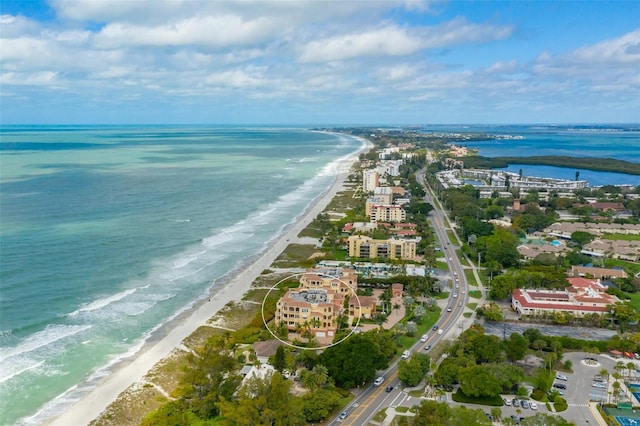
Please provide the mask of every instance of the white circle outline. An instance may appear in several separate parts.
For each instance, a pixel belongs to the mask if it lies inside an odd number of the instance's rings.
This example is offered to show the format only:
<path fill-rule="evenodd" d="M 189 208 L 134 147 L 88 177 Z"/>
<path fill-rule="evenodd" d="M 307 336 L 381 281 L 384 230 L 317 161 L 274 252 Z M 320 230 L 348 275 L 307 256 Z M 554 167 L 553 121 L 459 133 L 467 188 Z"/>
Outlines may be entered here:
<path fill-rule="evenodd" d="M 307 274 L 308 272 L 303 273 L 294 274 L 282 279 L 272 286 L 264 297 L 261 306 L 261 314 L 264 326 L 275 339 L 286 345 L 297 349 L 308 350 L 315 350 L 326 349 L 337 345 L 343 342 L 354 334 L 360 324 L 361 316 L 358 317 L 356 324 L 352 329 L 350 333 L 340 340 L 329 345 L 315 347 L 311 348 L 297 345 L 283 340 L 276 335 L 269 327 L 265 319 L 264 308 L 266 300 L 270 293 L 281 283 L 291 278 L 301 276 Z M 361 314 L 362 311 L 360 301 L 355 290 L 350 286 L 337 277 L 319 272 L 312 272 L 318 275 L 324 276 L 338 280 L 349 288 L 351 293 L 355 296 L 358 303 L 358 307 Z"/>

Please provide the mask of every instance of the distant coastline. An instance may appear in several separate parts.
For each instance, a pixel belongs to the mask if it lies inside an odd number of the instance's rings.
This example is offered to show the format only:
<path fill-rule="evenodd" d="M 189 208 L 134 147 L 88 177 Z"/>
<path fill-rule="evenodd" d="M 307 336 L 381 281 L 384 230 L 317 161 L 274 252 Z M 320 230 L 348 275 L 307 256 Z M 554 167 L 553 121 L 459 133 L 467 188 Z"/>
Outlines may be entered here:
<path fill-rule="evenodd" d="M 514 164 L 541 165 L 575 169 L 582 169 L 596 171 L 620 173 L 635 175 L 640 175 L 640 164 L 626 161 L 608 158 L 593 158 L 562 156 L 540 156 L 518 157 L 486 157 L 477 155 L 462 157 L 466 167 L 473 168 L 493 169 L 494 168 L 504 168 Z"/>

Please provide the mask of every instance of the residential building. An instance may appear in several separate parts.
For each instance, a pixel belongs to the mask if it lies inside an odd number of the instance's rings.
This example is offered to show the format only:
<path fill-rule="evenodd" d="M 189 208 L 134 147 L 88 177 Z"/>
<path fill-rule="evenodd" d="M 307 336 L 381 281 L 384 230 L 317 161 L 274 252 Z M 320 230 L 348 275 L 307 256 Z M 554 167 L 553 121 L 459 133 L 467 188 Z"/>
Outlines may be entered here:
<path fill-rule="evenodd" d="M 609 278 L 613 279 L 620 278 L 627 278 L 628 274 L 622 269 L 598 268 L 599 267 L 572 266 L 571 271 L 571 276 L 588 277 L 592 277 L 598 279 L 602 279 Z"/>
<path fill-rule="evenodd" d="M 371 222 L 404 222 L 406 219 L 406 212 L 402 206 L 396 205 L 372 205 L 369 214 Z"/>
<path fill-rule="evenodd" d="M 301 286 L 290 290 L 278 301 L 274 318 L 276 327 L 284 324 L 289 331 L 300 331 L 305 329 L 318 337 L 333 337 L 337 330 L 337 317 L 346 313 L 358 317 L 364 314 L 371 315 L 375 310 L 375 304 L 363 306 L 361 310 L 355 309 L 347 311 L 345 307 L 345 300 L 356 303 L 357 276 L 354 269 L 342 268 L 320 267 L 312 270 L 302 275 L 299 281 Z M 350 323 L 353 318 L 348 318 Z"/>
<path fill-rule="evenodd" d="M 377 186 L 379 187 L 374 188 L 374 195 L 377 199 L 382 200 L 380 204 L 384 204 L 389 205 L 393 203 L 393 191 L 391 187 L 383 187 Z"/>
<path fill-rule="evenodd" d="M 399 239 L 375 240 L 367 236 L 358 235 L 348 237 L 349 255 L 352 258 L 365 258 L 398 259 L 408 260 L 416 258 L 416 250 L 418 239 Z"/>
<path fill-rule="evenodd" d="M 377 170 L 373 169 L 367 169 L 363 171 L 363 183 L 362 187 L 364 192 L 374 192 L 375 188 L 379 186 L 379 174 Z"/>

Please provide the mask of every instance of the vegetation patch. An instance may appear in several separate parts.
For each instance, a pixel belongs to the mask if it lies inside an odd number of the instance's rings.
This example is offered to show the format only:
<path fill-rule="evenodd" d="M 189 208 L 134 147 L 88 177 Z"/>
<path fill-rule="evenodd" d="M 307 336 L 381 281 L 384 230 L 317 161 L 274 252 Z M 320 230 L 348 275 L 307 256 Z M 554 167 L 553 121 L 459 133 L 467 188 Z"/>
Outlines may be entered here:
<path fill-rule="evenodd" d="M 189 349 L 194 350 L 204 346 L 204 345 L 211 337 L 221 335 L 228 332 L 226 330 L 209 326 L 200 326 L 190 335 L 181 342 Z"/>
<path fill-rule="evenodd" d="M 379 422 L 383 422 L 386 418 L 387 416 L 386 412 L 386 408 L 376 413 L 377 414 L 373 417 L 373 421 Z"/>
<path fill-rule="evenodd" d="M 482 296 L 482 292 L 479 290 L 472 290 L 468 292 L 469 296 L 470 297 L 480 299 Z"/>
<path fill-rule="evenodd" d="M 310 259 L 313 254 L 317 252 L 317 248 L 313 245 L 295 244 L 289 244 L 285 250 L 277 257 L 273 263 L 273 266 L 279 268 L 304 267 L 311 267 L 315 265 L 318 259 Z"/>
<path fill-rule="evenodd" d="M 403 406 L 399 406 L 395 408 L 395 411 L 399 413 L 405 413 L 409 411 L 409 407 Z"/>
<path fill-rule="evenodd" d="M 474 273 L 473 275 L 473 270 L 469 269 L 465 269 L 464 272 L 467 282 L 470 286 L 476 286 L 477 288 L 477 283 Z"/>
<path fill-rule="evenodd" d="M 467 303 L 466 307 L 467 306 L 470 309 L 475 310 L 478 304 L 476 303 Z"/>
<path fill-rule="evenodd" d="M 470 318 L 473 314 L 472 312 L 466 312 L 462 314 L 464 315 L 463 316 L 466 318 Z"/>
<path fill-rule="evenodd" d="M 263 300 L 269 291 L 268 289 L 250 289 L 250 290 L 246 292 L 242 298 L 242 300 L 255 302 L 262 303 Z"/>
<path fill-rule="evenodd" d="M 139 383 L 136 383 L 120 394 L 117 399 L 106 408 L 98 418 L 89 423 L 90 426 L 107 426 L 138 425 L 147 414 L 152 411 L 163 405 L 167 400 L 154 386 L 146 386 Z"/>
<path fill-rule="evenodd" d="M 499 395 L 491 397 L 474 397 L 466 395 L 459 390 L 452 394 L 452 400 L 456 402 L 482 405 L 495 406 L 503 406 L 503 400 Z"/>
<path fill-rule="evenodd" d="M 601 239 L 614 240 L 635 241 L 640 241 L 640 235 L 636 234 L 604 234 L 601 238 Z"/>

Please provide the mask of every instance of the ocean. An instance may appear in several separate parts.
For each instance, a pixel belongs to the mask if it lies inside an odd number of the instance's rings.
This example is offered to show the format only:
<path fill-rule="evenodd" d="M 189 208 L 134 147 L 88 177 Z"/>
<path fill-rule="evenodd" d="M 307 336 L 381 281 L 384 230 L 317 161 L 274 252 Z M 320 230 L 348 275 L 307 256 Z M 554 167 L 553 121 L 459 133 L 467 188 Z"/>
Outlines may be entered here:
<path fill-rule="evenodd" d="M 436 132 L 484 133 L 495 136 L 510 136 L 519 138 L 501 139 L 473 142 L 467 142 L 458 144 L 477 149 L 480 155 L 488 157 L 507 156 L 512 157 L 535 156 L 570 156 L 577 157 L 610 158 L 640 163 L 640 124 L 630 125 L 572 125 L 524 125 L 432 126 L 425 127 L 425 131 Z M 563 167 L 511 164 L 502 170 L 518 173 L 521 169 L 524 176 L 549 177 L 574 180 L 577 170 L 579 174 L 579 179 L 588 181 L 590 186 L 628 184 L 636 186 L 640 185 L 640 176 L 613 172 L 599 172 L 575 168 L 570 165 Z"/>
<path fill-rule="evenodd" d="M 337 160 L 362 148 L 363 143 L 351 137 L 292 128 L 249 128 L 190 126 L 2 126 L 0 132 L 0 425 L 36 424 L 59 413 L 84 394 L 119 361 L 134 354 L 158 327 L 216 292 L 231 273 L 252 260 L 330 186 L 335 177 Z"/>

